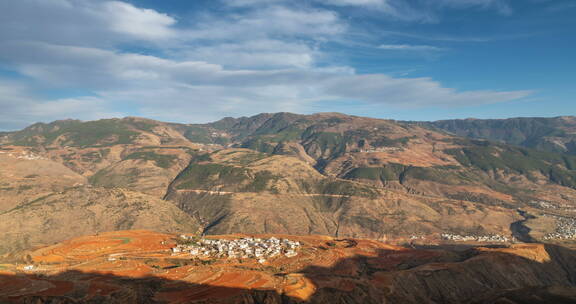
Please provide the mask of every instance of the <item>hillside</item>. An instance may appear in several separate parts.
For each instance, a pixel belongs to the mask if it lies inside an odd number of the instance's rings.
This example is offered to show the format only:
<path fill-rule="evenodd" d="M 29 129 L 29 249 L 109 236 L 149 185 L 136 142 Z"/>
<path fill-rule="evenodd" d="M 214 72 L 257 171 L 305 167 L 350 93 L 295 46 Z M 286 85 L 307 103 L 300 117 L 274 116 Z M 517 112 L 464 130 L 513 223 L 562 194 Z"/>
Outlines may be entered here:
<path fill-rule="evenodd" d="M 233 233 L 240 231 L 247 233 L 319 234 L 337 236 L 368 237 L 378 239 L 401 238 L 407 239 L 410 235 L 423 235 L 438 234 L 443 231 L 461 233 L 486 235 L 495 234 L 508 234 L 509 224 L 519 218 L 515 212 L 501 207 L 441 198 L 411 195 L 402 191 L 393 191 L 363 183 L 322 175 L 307 163 L 295 157 L 280 155 L 270 155 L 246 149 L 228 149 L 214 152 L 193 161 L 171 184 L 166 200 L 175 202 L 178 207 L 192 215 L 199 215 L 206 225 L 203 232 L 211 234 Z"/>
<path fill-rule="evenodd" d="M 576 266 L 576 253 L 558 246 L 538 244 L 520 244 L 501 248 L 473 247 L 454 249 L 408 249 L 369 240 L 355 239 L 338 239 L 316 236 L 270 235 L 250 235 L 260 239 L 275 237 L 301 243 L 296 256 L 279 255 L 259 262 L 253 257 L 239 258 L 193 257 L 188 253 L 171 253 L 181 238 L 174 235 L 145 231 L 120 231 L 76 238 L 31 252 L 26 265 L 0 264 L 0 301 L 11 303 L 234 303 L 242 304 L 255 303 L 285 304 L 306 303 L 563 303 L 576 302 L 576 287 L 574 283 Z M 248 237 L 248 235 L 236 234 L 210 237 L 211 241 L 232 240 Z"/>
<path fill-rule="evenodd" d="M 485 139 L 546 151 L 576 154 L 576 117 L 564 116 L 563 117 L 547 118 L 521 118 L 499 119 L 481 119 L 447 120 L 438 121 L 423 124 L 447 131 L 460 136 Z"/>
<path fill-rule="evenodd" d="M 355 237 L 385 240 L 396 243 L 406 243 L 416 239 L 439 243 L 448 235 L 508 242 L 514 237 L 526 237 L 516 228 L 524 224 L 532 226 L 537 239 L 565 243 L 574 240 L 576 225 L 569 224 L 576 208 L 576 155 L 547 151 L 492 141 L 461 137 L 427 124 L 377 119 L 333 113 L 302 115 L 287 113 L 264 113 L 252 117 L 228 118 L 209 124 L 177 124 L 132 117 L 85 122 L 69 120 L 35 124 L 23 130 L 4 134 L 0 146 L 1 185 L 0 212 L 7 212 L 21 206 L 19 218 L 30 218 L 51 204 L 56 204 L 66 220 L 57 223 L 63 231 L 76 226 L 94 227 L 80 233 L 127 228 L 113 221 L 101 227 L 93 225 L 94 217 L 87 213 L 78 213 L 62 194 L 75 189 L 107 195 L 112 190 L 141 195 L 151 209 L 173 207 L 180 215 L 168 217 L 160 229 L 157 222 L 145 227 L 163 231 L 176 231 L 183 227 L 181 219 L 206 234 L 253 233 L 319 234 L 337 237 Z M 32 240 L 58 241 L 44 237 L 50 217 L 37 220 L 45 224 L 10 228 L 14 234 L 25 230 Z M 110 214 L 123 212 L 127 199 L 121 197 L 111 201 Z M 7 240 L 7 248 L 24 247 Z M 567 121 L 563 125 L 568 135 L 570 118 L 561 118 Z M 527 215 L 536 218 L 521 223 Z"/>
<path fill-rule="evenodd" d="M 11 209 L 0 213 L 0 256 L 4 256 L 41 245 L 55 243 L 73 237 L 107 231 L 133 229 L 151 229 L 163 232 L 198 231 L 199 225 L 197 221 L 168 202 L 144 194 L 123 190 L 112 190 L 88 187 L 77 187 L 61 192 L 55 192 L 25 203 L 20 204 Z"/>

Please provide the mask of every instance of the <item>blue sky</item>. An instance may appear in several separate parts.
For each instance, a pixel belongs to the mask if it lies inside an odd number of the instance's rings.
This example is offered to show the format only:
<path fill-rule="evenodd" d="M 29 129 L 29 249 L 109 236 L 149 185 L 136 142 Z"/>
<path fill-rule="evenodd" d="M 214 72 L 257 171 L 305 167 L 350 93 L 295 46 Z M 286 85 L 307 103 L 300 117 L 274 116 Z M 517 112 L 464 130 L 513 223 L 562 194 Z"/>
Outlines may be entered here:
<path fill-rule="evenodd" d="M 0 130 L 18 129 L 35 122 L 71 118 L 87 120 L 110 117 L 141 116 L 162 120 L 188 123 L 213 121 L 225 116 L 243 116 L 266 112 L 288 111 L 297 113 L 340 112 L 357 115 L 405 120 L 433 120 L 470 117 L 483 118 L 576 115 L 576 0 L 180 0 L 128 0 L 124 1 L 68 0 L 8 0 L 0 3 Z"/>

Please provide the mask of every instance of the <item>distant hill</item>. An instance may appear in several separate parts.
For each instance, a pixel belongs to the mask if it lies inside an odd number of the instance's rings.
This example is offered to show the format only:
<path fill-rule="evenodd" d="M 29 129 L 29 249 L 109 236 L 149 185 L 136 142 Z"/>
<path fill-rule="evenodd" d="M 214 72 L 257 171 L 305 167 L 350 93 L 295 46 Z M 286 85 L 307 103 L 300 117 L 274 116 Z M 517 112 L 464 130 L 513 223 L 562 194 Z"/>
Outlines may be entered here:
<path fill-rule="evenodd" d="M 460 136 L 485 139 L 546 151 L 576 154 L 576 117 L 570 116 L 561 116 L 563 117 L 545 118 L 521 118 L 499 119 L 481 119 L 447 120 L 437 121 L 423 124 L 444 130 Z"/>

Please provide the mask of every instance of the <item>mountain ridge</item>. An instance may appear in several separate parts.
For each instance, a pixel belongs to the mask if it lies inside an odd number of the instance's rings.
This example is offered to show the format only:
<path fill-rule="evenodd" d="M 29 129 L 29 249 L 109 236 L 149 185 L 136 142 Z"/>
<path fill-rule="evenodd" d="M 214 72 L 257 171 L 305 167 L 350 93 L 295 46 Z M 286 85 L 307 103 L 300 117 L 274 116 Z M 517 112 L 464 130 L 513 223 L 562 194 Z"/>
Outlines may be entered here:
<path fill-rule="evenodd" d="M 529 223 L 541 238 L 559 229 L 576 201 L 576 156 L 566 153 L 534 149 L 481 139 L 461 137 L 428 124 L 353 116 L 337 113 L 304 114 L 282 113 L 265 113 L 250 117 L 230 118 L 207 124 L 176 124 L 135 117 L 84 122 L 68 120 L 36 125 L 5 136 L 0 147 L 0 162 L 6 178 L 0 188 L 4 201 L 0 200 L 0 211 L 27 204 L 53 192 L 66 191 L 69 187 L 90 185 L 94 191 L 121 189 L 151 196 L 145 200 L 162 199 L 186 214 L 201 232 L 217 234 L 247 231 L 254 233 L 323 234 L 344 237 L 364 237 L 405 243 L 412 237 L 424 237 L 431 242 L 439 242 L 443 233 L 458 235 L 512 237 L 511 224 L 523 218 L 517 208 L 538 216 Z M 45 184 L 49 178 L 38 166 L 39 162 L 53 164 L 72 178 L 59 184 Z"/>

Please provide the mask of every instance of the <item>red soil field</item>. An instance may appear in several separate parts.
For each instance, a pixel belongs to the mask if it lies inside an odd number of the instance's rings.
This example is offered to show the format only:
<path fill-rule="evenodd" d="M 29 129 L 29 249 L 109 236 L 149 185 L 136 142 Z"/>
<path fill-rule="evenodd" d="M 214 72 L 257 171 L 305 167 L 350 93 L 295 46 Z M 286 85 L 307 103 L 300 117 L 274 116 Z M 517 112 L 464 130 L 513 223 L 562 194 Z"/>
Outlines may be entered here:
<path fill-rule="evenodd" d="M 296 257 L 276 256 L 261 264 L 254 259 L 195 259 L 185 254 L 172 254 L 171 249 L 176 243 L 177 236 L 147 231 L 120 231 L 76 238 L 31 252 L 34 269 L 24 270 L 24 265 L 4 265 L 0 272 L 0 300 L 6 299 L 16 303 L 30 296 L 73 296 L 78 300 L 85 301 L 108 296 L 116 298 L 120 297 L 127 303 L 138 303 L 137 291 L 151 290 L 145 293 L 148 298 L 161 303 L 189 303 L 203 300 L 215 303 L 256 291 L 267 291 L 305 301 L 315 294 L 318 289 L 325 288 L 347 292 L 354 290 L 358 284 L 371 284 L 383 290 L 389 287 L 392 278 L 386 273 L 403 269 L 407 265 L 415 266 L 422 265 L 428 269 L 447 267 L 441 261 L 449 261 L 454 253 L 441 250 L 414 250 L 370 240 L 339 240 L 322 236 L 298 236 L 274 235 L 278 238 L 286 238 L 303 244 Z M 483 248 L 479 250 L 489 254 L 493 252 L 509 253 L 533 260 L 545 261 L 545 253 L 536 245 L 519 245 L 512 248 Z M 368 267 L 374 272 L 369 281 L 358 278 L 357 274 Z M 273 235 L 223 235 L 208 238 L 238 238 L 246 236 L 265 238 Z"/>

